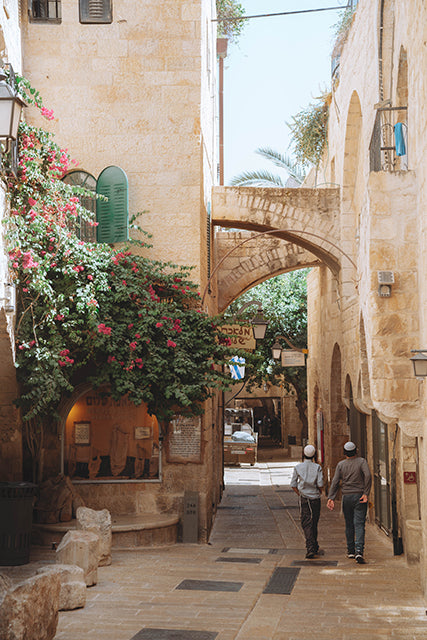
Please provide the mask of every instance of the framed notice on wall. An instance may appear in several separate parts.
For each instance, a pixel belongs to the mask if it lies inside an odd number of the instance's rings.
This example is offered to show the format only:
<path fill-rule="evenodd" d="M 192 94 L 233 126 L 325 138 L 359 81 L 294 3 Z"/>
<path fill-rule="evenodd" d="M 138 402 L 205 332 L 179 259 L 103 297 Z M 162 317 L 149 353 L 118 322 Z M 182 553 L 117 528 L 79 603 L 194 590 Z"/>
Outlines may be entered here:
<path fill-rule="evenodd" d="M 200 463 L 202 454 L 201 431 L 201 420 L 200 416 L 183 416 L 177 415 L 170 421 L 170 426 L 167 445 L 167 458 L 168 462 L 185 463 L 187 462 Z"/>
<path fill-rule="evenodd" d="M 74 441 L 76 445 L 90 445 L 90 430 L 91 422 L 74 422 Z"/>
<path fill-rule="evenodd" d="M 136 426 L 134 430 L 134 436 L 135 440 L 137 440 L 146 439 L 151 437 L 151 427 L 149 426 Z"/>

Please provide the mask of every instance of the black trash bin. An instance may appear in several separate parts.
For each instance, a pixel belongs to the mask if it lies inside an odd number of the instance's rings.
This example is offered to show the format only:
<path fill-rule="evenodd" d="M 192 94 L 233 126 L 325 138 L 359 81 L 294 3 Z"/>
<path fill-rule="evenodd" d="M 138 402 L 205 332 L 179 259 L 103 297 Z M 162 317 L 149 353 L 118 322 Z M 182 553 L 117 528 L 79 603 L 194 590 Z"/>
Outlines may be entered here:
<path fill-rule="evenodd" d="M 12 566 L 25 564 L 29 562 L 31 539 L 33 504 L 33 499 L 36 494 L 37 485 L 26 482 L 0 482 L 0 566 Z"/>

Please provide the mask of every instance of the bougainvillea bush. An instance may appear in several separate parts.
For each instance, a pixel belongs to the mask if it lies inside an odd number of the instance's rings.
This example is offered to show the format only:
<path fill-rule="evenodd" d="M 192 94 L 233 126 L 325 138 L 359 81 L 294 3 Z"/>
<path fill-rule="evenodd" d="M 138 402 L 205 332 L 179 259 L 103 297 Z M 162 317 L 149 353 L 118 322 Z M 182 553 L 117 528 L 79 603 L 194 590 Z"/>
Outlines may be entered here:
<path fill-rule="evenodd" d="M 42 424 L 54 416 L 61 399 L 83 381 L 92 383 L 95 388 L 105 386 L 114 398 L 126 395 L 136 404 L 144 401 L 163 424 L 179 409 L 195 414 L 203 412 L 202 404 L 216 388 L 228 387 L 230 378 L 222 373 L 222 365 L 228 361 L 230 354 L 214 320 L 201 311 L 197 287 L 190 279 L 191 269 L 149 259 L 133 252 L 130 245 L 113 248 L 109 245 L 85 242 L 78 237 L 77 230 L 81 223 L 96 225 L 91 213 L 81 206 L 78 195 L 89 195 L 82 189 L 64 183 L 61 179 L 73 166 L 67 151 L 58 147 L 50 133 L 22 122 L 19 135 L 19 168 L 17 178 L 9 171 L 5 182 L 11 206 L 6 231 L 12 277 L 17 287 L 16 362 L 20 393 L 18 402 L 25 423 L 34 425 L 29 436 L 36 440 L 42 437 Z M 22 96 L 40 110 L 45 117 L 52 119 L 54 114 L 44 107 L 40 97 L 23 78 L 18 78 L 17 87 Z"/>

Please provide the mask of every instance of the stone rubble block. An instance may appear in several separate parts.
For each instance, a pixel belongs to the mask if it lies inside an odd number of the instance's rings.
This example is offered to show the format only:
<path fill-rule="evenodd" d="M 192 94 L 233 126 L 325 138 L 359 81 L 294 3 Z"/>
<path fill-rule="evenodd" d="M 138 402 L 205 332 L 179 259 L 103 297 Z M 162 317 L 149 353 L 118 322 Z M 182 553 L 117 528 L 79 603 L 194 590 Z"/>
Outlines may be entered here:
<path fill-rule="evenodd" d="M 76 565 L 57 564 L 45 566 L 37 570 L 37 574 L 52 573 L 59 577 L 61 587 L 59 601 L 59 610 L 71 610 L 84 607 L 86 603 L 87 588 L 83 569 Z"/>
<path fill-rule="evenodd" d="M 61 541 L 56 551 L 56 564 L 67 564 L 76 565 L 82 568 L 84 573 L 85 582 L 87 586 L 91 586 L 97 583 L 97 569 L 99 564 L 100 554 L 100 537 L 96 534 L 92 532 L 80 530 L 70 530 L 65 535 Z"/>
<path fill-rule="evenodd" d="M 112 522 L 110 512 L 106 509 L 97 511 L 86 507 L 79 507 L 76 512 L 77 526 L 77 530 L 85 530 L 99 535 L 100 539 L 100 557 L 99 566 L 106 566 L 111 564 L 112 560 L 111 554 L 112 544 Z"/>
<path fill-rule="evenodd" d="M 61 586 L 59 576 L 53 573 L 47 573 L 31 577 L 5 591 L 0 596 L 0 640 L 51 640 L 55 637 L 58 620 L 60 590 Z"/>

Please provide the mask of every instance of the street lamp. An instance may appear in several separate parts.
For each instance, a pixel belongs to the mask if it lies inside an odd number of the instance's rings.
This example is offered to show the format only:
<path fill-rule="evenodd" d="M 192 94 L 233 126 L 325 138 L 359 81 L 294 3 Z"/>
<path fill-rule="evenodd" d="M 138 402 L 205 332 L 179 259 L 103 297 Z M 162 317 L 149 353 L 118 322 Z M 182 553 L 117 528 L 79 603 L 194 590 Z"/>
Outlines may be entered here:
<path fill-rule="evenodd" d="M 262 307 L 262 303 L 257 300 L 251 300 L 245 304 L 237 310 L 233 317 L 233 321 L 235 322 L 238 315 L 244 310 L 250 306 L 255 304 L 259 306 L 256 314 L 250 321 L 252 326 L 253 336 L 255 340 L 263 340 L 265 336 L 266 330 L 269 323 L 265 318 L 263 312 Z"/>
<path fill-rule="evenodd" d="M 413 362 L 414 374 L 417 378 L 422 378 L 427 377 L 427 350 L 411 350 L 415 355 L 409 359 Z"/>
<path fill-rule="evenodd" d="M 299 351 L 297 352 L 307 353 L 307 349 L 302 349 L 294 346 L 286 336 L 276 335 L 275 337 L 275 341 L 272 346 L 271 350 L 273 359 L 278 360 L 281 358 L 282 352 L 282 347 L 278 340 L 283 339 L 293 351 Z"/>
<path fill-rule="evenodd" d="M 5 150 L 8 151 L 10 142 L 16 140 L 18 135 L 18 129 L 23 106 L 26 106 L 25 103 L 9 83 L 7 74 L 4 69 L 0 69 L 0 140 L 6 140 L 6 146 Z M 11 79 L 15 77 L 11 65 L 9 65 Z"/>

